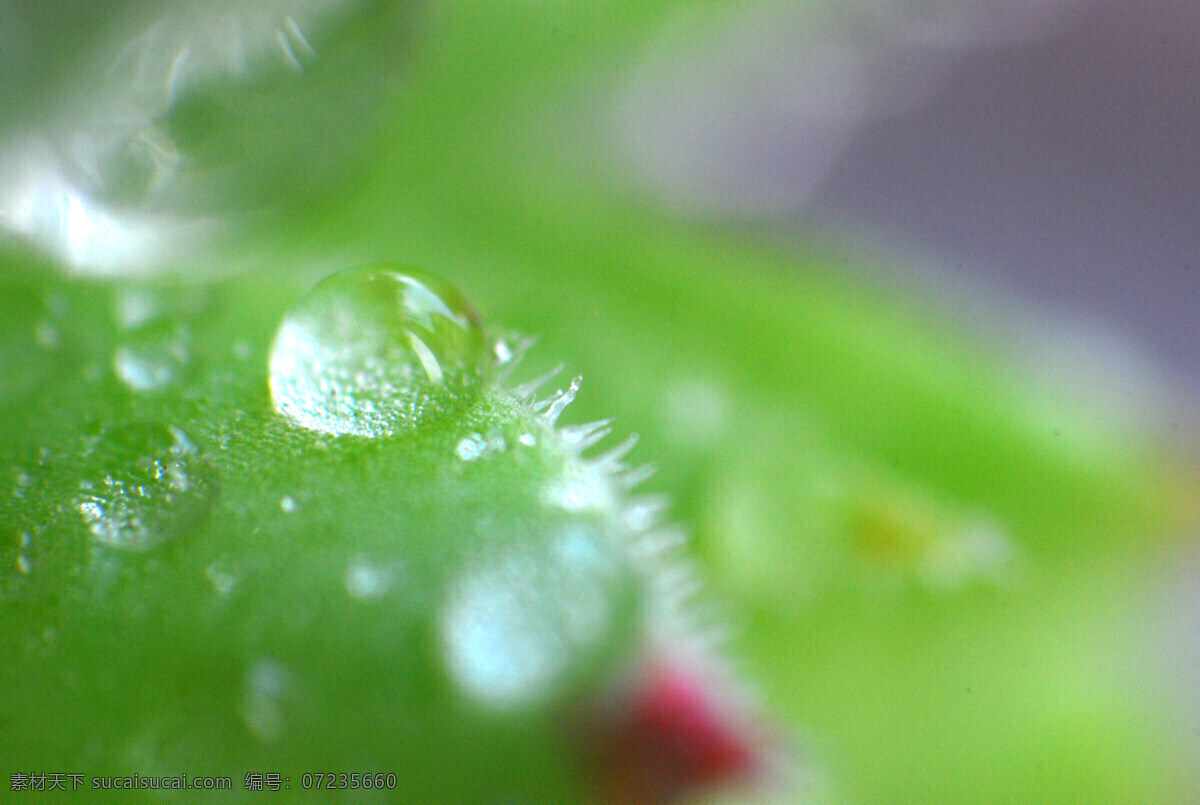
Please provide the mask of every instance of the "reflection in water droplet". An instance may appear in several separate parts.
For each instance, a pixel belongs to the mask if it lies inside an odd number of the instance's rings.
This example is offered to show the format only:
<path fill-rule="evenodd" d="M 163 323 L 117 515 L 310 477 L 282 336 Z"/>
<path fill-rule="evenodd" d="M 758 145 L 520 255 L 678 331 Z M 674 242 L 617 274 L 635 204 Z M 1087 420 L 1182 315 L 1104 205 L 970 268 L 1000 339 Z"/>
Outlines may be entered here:
<path fill-rule="evenodd" d="M 386 436 L 459 410 L 475 398 L 491 368 L 491 354 L 477 316 L 460 294 L 437 278 L 422 273 L 379 267 L 348 270 L 324 280 L 288 313 L 277 332 L 270 357 L 270 386 L 275 409 L 299 426 L 323 432 L 373 437 Z"/>
<path fill-rule="evenodd" d="M 120 215 L 99 205 L 70 180 L 58 163 L 60 158 L 39 142 L 35 145 L 11 147 L 0 154 L 6 161 L 0 168 L 0 227 L 22 237 L 71 266 L 84 267 L 100 273 L 129 273 L 129 267 L 159 253 L 168 235 L 182 235 L 188 228 L 181 225 L 163 226 L 146 216 Z"/>
<path fill-rule="evenodd" d="M 387 119 L 388 99 L 396 95 L 398 68 L 407 61 L 408 14 L 398 12 L 406 3 L 351 0 L 283 3 L 156 3 L 144 13 L 111 13 L 101 35 L 90 35 L 85 48 L 61 47 L 52 10 L 27 12 L 41 19 L 42 36 L 24 45 L 46 53 L 69 52 L 44 79 L 47 87 L 29 131 L 0 144 L 0 228 L 24 237 L 78 271 L 124 275 L 161 269 L 225 243 L 246 219 L 233 220 L 243 210 L 261 213 L 311 200 L 362 171 L 371 161 L 364 158 L 365 136 Z"/>
<path fill-rule="evenodd" d="M 289 495 L 285 495 L 280 499 L 279 504 L 281 510 L 285 513 L 289 514 L 295 512 L 298 508 L 298 503 L 295 498 Z"/>
<path fill-rule="evenodd" d="M 614 561 L 597 543 L 597 535 L 585 529 L 568 526 L 562 536 L 546 547 L 542 554 L 512 554 L 462 577 L 455 586 L 441 622 L 447 666 L 466 693 L 491 706 L 519 705 L 549 694 L 583 657 L 609 633 L 613 620 Z"/>
<path fill-rule="evenodd" d="M 101 544 L 126 550 L 145 551 L 178 538 L 197 529 L 209 510 L 215 489 L 204 463 L 185 434 L 177 428 L 145 422 L 115 427 L 103 434 L 89 453 L 89 466 L 95 468 L 96 475 L 80 482 L 76 508 L 89 532 Z"/>
<path fill-rule="evenodd" d="M 285 666 L 272 659 L 261 659 L 247 670 L 241 712 L 242 717 L 249 731 L 260 740 L 268 742 L 277 740 L 282 734 L 285 726 L 284 700 L 294 686 L 292 675 Z"/>
<path fill-rule="evenodd" d="M 367 557 L 358 556 L 347 566 L 344 577 L 344 584 L 347 591 L 353 597 L 361 600 L 379 598 L 387 594 L 392 587 L 395 580 L 395 574 L 391 569 L 374 565 Z"/>
<path fill-rule="evenodd" d="M 151 391 L 163 388 L 176 382 L 186 371 L 191 357 L 190 336 L 186 329 L 166 320 L 159 320 L 139 327 L 125 336 L 114 357 L 114 363 L 117 374 L 125 384 L 135 391 Z"/>
<path fill-rule="evenodd" d="M 58 334 L 50 322 L 50 311 L 41 296 L 23 287 L 9 287 L 0 291 L 0 405 L 17 402 L 24 399 L 47 379 L 56 366 L 55 353 L 59 340 Z"/>

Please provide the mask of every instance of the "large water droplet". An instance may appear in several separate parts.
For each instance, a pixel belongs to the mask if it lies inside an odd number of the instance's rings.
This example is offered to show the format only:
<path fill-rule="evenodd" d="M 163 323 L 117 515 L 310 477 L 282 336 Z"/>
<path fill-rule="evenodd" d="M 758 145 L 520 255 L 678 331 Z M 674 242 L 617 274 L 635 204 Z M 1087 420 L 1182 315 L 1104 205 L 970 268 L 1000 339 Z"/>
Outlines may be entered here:
<path fill-rule="evenodd" d="M 6 138 L 0 145 L 0 234 L 16 234 L 80 271 L 123 276 L 180 267 L 181 260 L 197 271 L 231 262 L 214 258 L 214 250 L 242 242 L 246 226 L 312 201 L 369 169 L 370 154 L 400 85 L 396 78 L 407 59 L 411 3 L 369 0 L 332 0 L 249 3 L 220 1 L 215 3 L 160 3 L 112 10 L 100 26 L 79 25 L 73 10 L 68 35 L 53 11 L 30 5 L 27 19 L 38 21 L 21 40 L 26 57 L 12 57 L 12 47 L 0 47 L 0 67 L 8 85 L 25 89 L 15 94 L 0 86 Z M 2 16 L 1 40 L 13 14 Z"/>
<path fill-rule="evenodd" d="M 477 315 L 459 293 L 436 277 L 423 273 L 381 266 L 348 270 L 324 280 L 288 313 L 277 332 L 270 357 L 270 386 L 274 405 L 280 413 L 301 427 L 324 432 L 375 437 L 389 435 L 462 409 L 479 393 L 493 360 Z"/>
<path fill-rule="evenodd" d="M 126 550 L 145 551 L 178 538 L 197 528 L 209 510 L 215 489 L 206 467 L 187 436 L 177 428 L 151 423 L 135 423 L 111 429 L 102 435 L 90 452 L 89 463 L 96 474 L 81 483 L 76 509 L 91 535 L 101 544 Z"/>

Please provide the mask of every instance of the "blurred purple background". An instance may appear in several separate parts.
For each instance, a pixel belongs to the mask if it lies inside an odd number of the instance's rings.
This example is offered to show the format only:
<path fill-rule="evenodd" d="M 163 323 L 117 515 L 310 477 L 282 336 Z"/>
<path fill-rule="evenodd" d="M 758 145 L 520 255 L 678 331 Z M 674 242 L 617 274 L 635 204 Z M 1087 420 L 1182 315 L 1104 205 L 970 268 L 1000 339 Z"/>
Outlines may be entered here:
<path fill-rule="evenodd" d="M 809 211 L 832 218 L 848 216 L 885 236 L 914 243 L 967 273 L 1012 289 L 1018 294 L 1090 318 L 1100 318 L 1160 355 L 1168 367 L 1200 379 L 1200 3 L 1193 0 L 1098 0 L 1076 8 L 1049 38 L 964 52 L 930 101 L 900 114 L 866 120 L 809 203 Z"/>

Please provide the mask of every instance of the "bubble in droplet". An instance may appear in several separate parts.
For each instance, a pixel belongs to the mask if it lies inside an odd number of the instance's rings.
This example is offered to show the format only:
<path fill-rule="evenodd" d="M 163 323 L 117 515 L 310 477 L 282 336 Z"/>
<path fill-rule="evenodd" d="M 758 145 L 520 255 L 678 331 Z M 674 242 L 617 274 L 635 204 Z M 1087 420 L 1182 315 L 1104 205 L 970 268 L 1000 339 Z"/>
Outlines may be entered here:
<path fill-rule="evenodd" d="M 215 490 L 206 466 L 188 437 L 180 429 L 153 423 L 134 423 L 113 428 L 103 434 L 89 452 L 89 466 L 95 467 L 95 475 L 81 481 L 75 507 L 88 531 L 101 544 L 119 549 L 145 551 L 174 540 L 198 528 L 209 510 Z"/>
<path fill-rule="evenodd" d="M 289 514 L 295 512 L 298 508 L 298 503 L 295 498 L 290 495 L 284 495 L 279 502 L 279 506 L 282 511 Z"/>
<path fill-rule="evenodd" d="M 46 381 L 56 365 L 55 352 L 59 343 L 59 335 L 50 321 L 51 313 L 38 294 L 20 287 L 10 287 L 0 291 L 0 362 L 0 405 L 16 402 L 24 399 Z"/>
<path fill-rule="evenodd" d="M 377 566 L 364 556 L 357 556 L 347 566 L 344 576 L 344 585 L 348 593 L 353 597 L 361 600 L 379 598 L 387 594 L 393 586 L 395 579 L 395 573 L 389 568 Z"/>
<path fill-rule="evenodd" d="M 177 382 L 186 372 L 191 358 L 190 337 L 186 329 L 166 320 L 158 320 L 139 327 L 127 334 L 114 356 L 115 370 L 123 382 L 135 391 L 151 391 L 163 388 Z"/>
<path fill-rule="evenodd" d="M 492 356 L 477 315 L 459 293 L 439 279 L 423 273 L 386 267 L 369 267 L 342 272 L 323 281 L 287 314 L 275 337 L 270 358 L 270 388 L 276 410 L 296 424 L 315 431 L 373 437 L 385 436 L 458 411 L 475 398 L 491 368 Z"/>

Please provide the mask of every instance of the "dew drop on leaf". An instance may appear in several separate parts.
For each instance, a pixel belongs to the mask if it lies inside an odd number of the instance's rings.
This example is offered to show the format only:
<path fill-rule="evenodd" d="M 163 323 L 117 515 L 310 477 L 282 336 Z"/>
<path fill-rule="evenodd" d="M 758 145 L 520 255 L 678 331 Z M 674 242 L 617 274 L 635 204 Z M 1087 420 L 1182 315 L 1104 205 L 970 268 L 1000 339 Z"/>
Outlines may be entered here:
<path fill-rule="evenodd" d="M 127 334 L 114 356 L 114 363 L 117 374 L 128 387 L 135 391 L 152 391 L 164 388 L 177 382 L 187 371 L 191 358 L 190 338 L 187 330 L 164 320 L 158 320 L 139 327 Z"/>
<path fill-rule="evenodd" d="M 459 458 L 465 461 L 471 461 L 477 459 L 483 452 L 486 448 L 486 444 L 478 434 L 472 434 L 458 441 L 455 450 Z"/>
<path fill-rule="evenodd" d="M 247 670 L 241 709 L 242 718 L 249 732 L 261 741 L 270 742 L 277 740 L 282 736 L 285 726 L 285 704 L 294 687 L 293 676 L 287 668 L 273 659 L 264 658 L 257 661 Z"/>
<path fill-rule="evenodd" d="M 395 574 L 391 568 L 377 565 L 368 558 L 360 555 L 355 557 L 347 566 L 344 576 L 344 584 L 347 591 L 352 597 L 361 600 L 381 598 L 390 591 L 395 581 Z"/>
<path fill-rule="evenodd" d="M 226 566 L 219 562 L 215 562 L 206 567 L 205 574 L 217 593 L 222 597 L 226 597 L 232 592 L 238 581 L 237 576 Z"/>
<path fill-rule="evenodd" d="M 473 699 L 488 706 L 502 708 L 527 704 L 553 694 L 566 678 L 595 660 L 594 650 L 615 636 L 620 570 L 608 544 L 586 525 L 567 525 L 538 552 L 522 551 L 505 554 L 466 572 L 455 583 L 440 620 L 446 664 L 457 685 Z"/>
<path fill-rule="evenodd" d="M 321 432 L 376 437 L 387 436 L 461 410 L 477 396 L 492 367 L 493 358 L 478 317 L 464 298 L 444 281 L 424 273 L 381 266 L 348 270 L 324 280 L 287 313 L 276 334 L 269 362 L 271 396 L 277 411 L 298 426 Z"/>
<path fill-rule="evenodd" d="M 190 439 L 180 429 L 155 423 L 134 423 L 113 428 L 102 434 L 88 455 L 91 474 L 80 482 L 75 509 L 91 536 L 102 545 L 132 551 L 146 551 L 175 540 L 197 529 L 207 514 L 215 494 L 215 486 L 206 466 Z"/>

